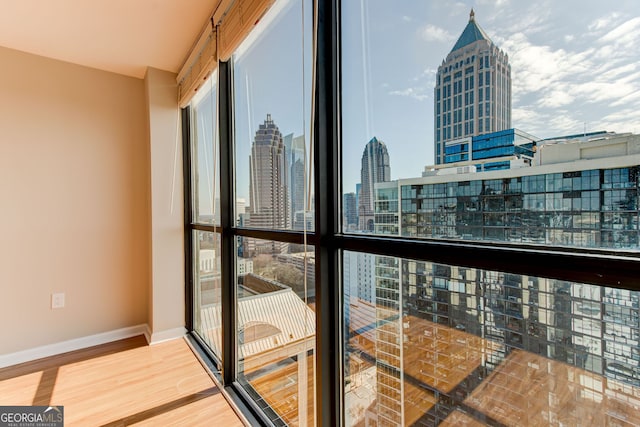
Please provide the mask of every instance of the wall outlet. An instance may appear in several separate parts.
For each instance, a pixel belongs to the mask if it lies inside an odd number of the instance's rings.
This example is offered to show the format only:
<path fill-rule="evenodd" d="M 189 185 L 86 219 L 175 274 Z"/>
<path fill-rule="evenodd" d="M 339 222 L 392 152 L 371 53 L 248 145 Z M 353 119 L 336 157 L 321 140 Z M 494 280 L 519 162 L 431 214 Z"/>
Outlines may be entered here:
<path fill-rule="evenodd" d="M 51 297 L 51 308 L 54 309 L 60 308 L 64 308 L 65 304 L 65 294 L 63 293 L 53 293 Z"/>

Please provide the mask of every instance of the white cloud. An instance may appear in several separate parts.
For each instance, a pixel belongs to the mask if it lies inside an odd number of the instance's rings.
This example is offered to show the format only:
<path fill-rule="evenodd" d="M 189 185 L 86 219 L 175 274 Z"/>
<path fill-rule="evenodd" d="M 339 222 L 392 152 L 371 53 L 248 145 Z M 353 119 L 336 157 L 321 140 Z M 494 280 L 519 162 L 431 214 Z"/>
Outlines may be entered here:
<path fill-rule="evenodd" d="M 512 119 L 514 123 L 517 123 L 517 126 L 526 130 L 533 129 L 538 126 L 542 121 L 542 116 L 537 109 L 535 110 L 530 108 L 524 107 L 513 107 L 512 110 Z"/>
<path fill-rule="evenodd" d="M 559 135 L 575 133 L 583 128 L 583 124 L 575 115 L 573 111 L 565 109 L 558 109 L 523 107 L 517 107 L 512 109 L 512 116 L 514 127 L 518 128 L 540 138 L 546 138 Z"/>
<path fill-rule="evenodd" d="M 612 60 L 615 61 L 616 55 L 616 50 L 613 45 L 600 45 L 594 53 L 595 59 L 603 61 L 602 63 L 605 67 L 608 63 L 608 61 Z"/>
<path fill-rule="evenodd" d="M 409 16 L 404 15 L 403 17 L 402 15 L 402 20 L 405 22 L 411 22 L 412 20 L 413 19 Z"/>
<path fill-rule="evenodd" d="M 571 134 L 576 133 L 584 129 L 584 122 L 571 117 L 575 115 L 574 111 L 561 110 L 554 115 L 549 122 L 550 127 L 560 134 Z"/>
<path fill-rule="evenodd" d="M 481 6 L 487 6 L 492 5 L 496 7 L 500 7 L 508 5 L 510 2 L 510 0 L 478 0 L 477 3 Z"/>
<path fill-rule="evenodd" d="M 447 42 L 447 43 L 451 42 L 455 40 L 455 36 L 450 33 L 443 28 L 428 24 L 419 30 L 422 38 L 427 41 Z"/>
<path fill-rule="evenodd" d="M 618 131 L 631 131 L 628 124 L 640 121 L 634 117 L 640 116 L 640 66 L 636 65 L 638 36 L 640 32 L 640 18 L 630 19 L 613 29 L 609 28 L 619 16 L 614 14 L 600 21 L 594 21 L 591 25 L 592 29 L 599 29 L 599 34 L 585 34 L 579 39 L 565 36 L 564 41 L 570 40 L 575 41 L 575 50 L 561 48 L 562 44 L 549 40 L 547 45 L 537 44 L 522 32 L 517 32 L 506 38 L 499 46 L 509 54 L 512 68 L 513 125 L 539 136 L 546 136 L 580 131 L 585 123 L 597 123 L 599 128 Z M 613 108 L 630 108 L 626 115 L 610 115 L 605 119 L 601 117 Z M 626 48 L 627 56 L 621 55 L 620 46 Z"/>
<path fill-rule="evenodd" d="M 631 19 L 616 27 L 601 37 L 599 41 L 605 43 L 611 43 L 618 48 L 623 48 L 632 49 L 637 53 L 637 44 L 640 39 L 639 32 L 640 34 L 640 17 L 636 17 Z"/>
<path fill-rule="evenodd" d="M 630 116 L 634 116 L 638 119 L 640 119 L 640 110 L 633 108 L 626 108 L 628 109 L 618 110 L 607 115 L 602 118 L 603 121 L 614 121 L 614 122 L 627 120 Z"/>
<path fill-rule="evenodd" d="M 523 33 L 518 33 L 504 43 L 503 50 L 510 53 L 510 62 L 512 66 L 512 79 L 514 92 L 535 92 L 540 91 L 551 86 L 563 76 L 571 72 L 570 67 L 577 62 L 562 49 L 554 50 L 548 46 L 532 45 Z"/>
<path fill-rule="evenodd" d="M 503 8 L 496 4 L 495 11 L 492 15 L 487 16 L 486 21 L 489 25 L 484 29 L 488 31 L 492 40 L 501 43 L 510 38 L 512 34 L 521 33 L 532 35 L 538 33 L 543 33 L 548 30 L 551 25 L 550 20 L 552 8 L 548 5 L 549 1 L 545 1 L 532 4 L 525 9 L 515 8 Z M 501 9 L 508 9 L 504 13 Z M 486 20 L 482 19 L 483 23 Z"/>
<path fill-rule="evenodd" d="M 629 83 L 619 82 L 597 81 L 586 82 L 579 85 L 574 85 L 572 92 L 586 101 L 592 103 L 614 101 L 621 98 L 634 91 L 633 85 Z"/>
<path fill-rule="evenodd" d="M 431 68 L 427 68 L 419 75 L 413 78 L 412 81 L 417 81 L 426 80 L 432 84 L 435 80 L 435 77 L 437 73 L 437 69 Z"/>
<path fill-rule="evenodd" d="M 636 105 L 636 110 L 640 112 L 640 90 L 636 90 L 636 91 L 628 94 L 616 100 L 609 105 L 612 107 L 621 107 L 627 105 Z"/>
<path fill-rule="evenodd" d="M 618 110 L 604 116 L 600 120 L 593 124 L 594 128 L 619 131 L 620 132 L 631 132 L 636 133 L 640 132 L 640 109 L 636 108 L 627 108 L 622 110 Z"/>
<path fill-rule="evenodd" d="M 452 5 L 447 7 L 448 8 L 450 12 L 450 16 L 458 16 L 467 13 L 469 13 L 470 9 L 470 7 L 466 4 L 462 2 L 457 2 Z"/>
<path fill-rule="evenodd" d="M 431 97 L 427 94 L 428 90 L 423 87 L 418 87 L 414 88 L 410 87 L 402 90 L 394 90 L 388 92 L 389 95 L 409 97 L 415 99 L 419 101 L 423 101 Z"/>
<path fill-rule="evenodd" d="M 556 108 L 568 105 L 574 102 L 575 98 L 566 89 L 557 88 L 559 89 L 553 89 L 547 92 L 537 103 L 537 105 L 543 108 Z"/>
<path fill-rule="evenodd" d="M 620 16 L 620 14 L 616 12 L 613 12 L 608 15 L 597 19 L 593 21 L 589 24 L 588 29 L 595 32 L 611 27 L 613 23 L 617 21 Z"/>
<path fill-rule="evenodd" d="M 608 80 L 612 80 L 624 77 L 626 75 L 633 72 L 637 69 L 637 64 L 633 63 L 628 63 L 630 64 L 625 64 L 621 66 L 611 67 L 605 71 L 600 73 L 595 74 L 599 74 L 601 78 Z"/>

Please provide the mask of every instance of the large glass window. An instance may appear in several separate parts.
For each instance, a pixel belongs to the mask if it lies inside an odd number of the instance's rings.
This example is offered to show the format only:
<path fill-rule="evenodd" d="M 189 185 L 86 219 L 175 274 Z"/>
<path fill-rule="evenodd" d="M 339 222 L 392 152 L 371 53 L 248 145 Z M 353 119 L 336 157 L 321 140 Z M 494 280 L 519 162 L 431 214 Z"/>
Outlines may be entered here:
<path fill-rule="evenodd" d="M 632 397 L 640 392 L 640 364 L 632 358 L 639 322 L 631 313 L 638 305 L 639 292 L 546 277 L 544 264 L 525 273 L 516 269 L 501 270 L 493 249 L 574 250 L 585 256 L 601 252 L 638 256 L 640 241 L 638 200 L 640 167 L 637 100 L 622 93 L 640 90 L 640 77 L 634 72 L 639 54 L 621 55 L 615 66 L 601 48 L 628 45 L 640 16 L 631 3 L 592 7 L 575 16 L 564 3 L 551 5 L 548 14 L 539 16 L 540 4 L 477 4 L 372 0 L 364 2 L 341 2 L 342 194 L 355 194 L 356 204 L 343 204 L 345 241 L 355 249 L 343 253 L 344 378 L 345 420 L 347 425 L 535 425 L 575 425 L 587 419 L 596 424 L 637 423 Z M 471 255 L 478 263 L 459 255 L 454 264 L 431 261 L 445 242 L 460 250 L 467 244 L 479 245 Z M 408 259 L 373 247 L 391 245 L 398 238 L 406 238 Z M 441 109 L 453 103 L 453 122 L 441 119 Z M 465 84 L 465 97 L 461 96 L 463 71 L 478 87 Z M 480 268 L 477 264 L 495 262 L 496 268 Z M 568 13 L 579 21 L 567 27 Z M 577 64 L 571 71 L 559 64 Z M 460 124 L 465 110 L 464 134 Z M 626 285 L 638 288 L 633 278 Z"/>
<path fill-rule="evenodd" d="M 640 286 L 637 280 L 640 251 L 640 115 L 637 37 L 640 15 L 633 3 L 535 2 L 470 2 L 348 1 L 277 0 L 254 26 L 253 31 L 201 89 L 184 115 L 191 118 L 188 223 L 192 332 L 216 357 L 225 383 L 273 425 L 373 426 L 432 425 L 636 425 L 640 392 Z"/>
<path fill-rule="evenodd" d="M 237 377 L 239 382 L 256 400 L 273 422 L 302 426 L 313 425 L 315 417 L 315 376 L 314 247 L 307 244 L 306 236 L 314 227 L 312 182 L 309 178 L 311 81 L 311 22 L 312 2 L 305 0 L 277 1 L 233 56 L 233 91 L 236 206 L 244 205 L 244 212 L 238 212 L 237 227 L 271 231 L 270 238 L 238 237 L 236 241 L 237 345 Z M 293 242 L 277 232 L 294 230 L 303 233 L 302 239 Z"/>
<path fill-rule="evenodd" d="M 190 210 L 192 223 L 205 226 L 206 230 L 190 230 L 192 262 L 190 266 L 193 285 L 191 289 L 193 329 L 202 341 L 206 343 L 218 359 L 222 359 L 221 294 L 221 237 L 215 228 L 221 224 L 220 211 L 220 159 L 217 124 L 217 74 L 214 73 L 191 102 L 190 150 L 191 158 L 190 188 L 192 201 Z"/>

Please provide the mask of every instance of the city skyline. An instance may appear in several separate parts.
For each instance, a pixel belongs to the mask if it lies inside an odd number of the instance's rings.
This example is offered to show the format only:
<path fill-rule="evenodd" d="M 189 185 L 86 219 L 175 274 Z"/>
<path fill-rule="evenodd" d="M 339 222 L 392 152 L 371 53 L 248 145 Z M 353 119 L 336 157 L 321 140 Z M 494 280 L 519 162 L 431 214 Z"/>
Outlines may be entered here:
<path fill-rule="evenodd" d="M 640 133 L 640 67 L 636 64 L 638 56 L 634 47 L 640 39 L 640 15 L 632 1 L 619 2 L 614 6 L 593 2 L 576 2 L 523 4 L 505 0 L 494 2 L 484 0 L 418 4 L 406 0 L 388 4 L 374 0 L 343 4 L 342 153 L 344 159 L 360 158 L 364 145 L 375 136 L 387 144 L 391 165 L 402 164 L 402 168 L 392 168 L 391 180 L 419 176 L 426 165 L 434 164 L 433 93 L 437 67 L 450 51 L 467 23 L 472 7 L 476 18 L 495 44 L 508 54 L 512 70 L 513 126 L 541 138 L 600 130 Z M 237 197 L 248 200 L 248 173 L 244 173 L 252 136 L 261 118 L 270 112 L 284 134 L 305 135 L 307 157 L 311 155 L 309 138 L 311 70 L 310 40 L 300 43 L 303 27 L 310 24 L 307 13 L 286 4 L 281 19 L 288 31 L 265 31 L 239 58 L 235 66 L 236 108 L 241 114 L 236 116 Z M 360 179 L 360 168 L 344 163 L 342 193 L 353 192 Z M 304 80 L 297 79 L 298 73 L 283 72 L 304 67 Z M 281 91 L 283 78 L 288 78 L 287 91 Z M 269 47 L 273 45 L 283 46 L 274 54 Z"/>

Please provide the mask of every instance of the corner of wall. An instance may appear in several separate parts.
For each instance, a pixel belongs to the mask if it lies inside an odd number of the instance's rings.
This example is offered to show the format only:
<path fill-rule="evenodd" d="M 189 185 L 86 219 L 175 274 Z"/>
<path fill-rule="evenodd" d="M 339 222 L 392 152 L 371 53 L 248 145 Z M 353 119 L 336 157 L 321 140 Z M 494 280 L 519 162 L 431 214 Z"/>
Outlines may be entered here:
<path fill-rule="evenodd" d="M 145 92 L 147 104 L 151 194 L 150 199 L 151 218 L 150 235 L 151 254 L 149 323 L 151 330 L 151 342 L 184 334 L 185 316 L 183 187 L 182 154 L 182 146 L 180 128 L 180 110 L 178 104 L 176 74 L 148 67 L 145 76 Z"/>

